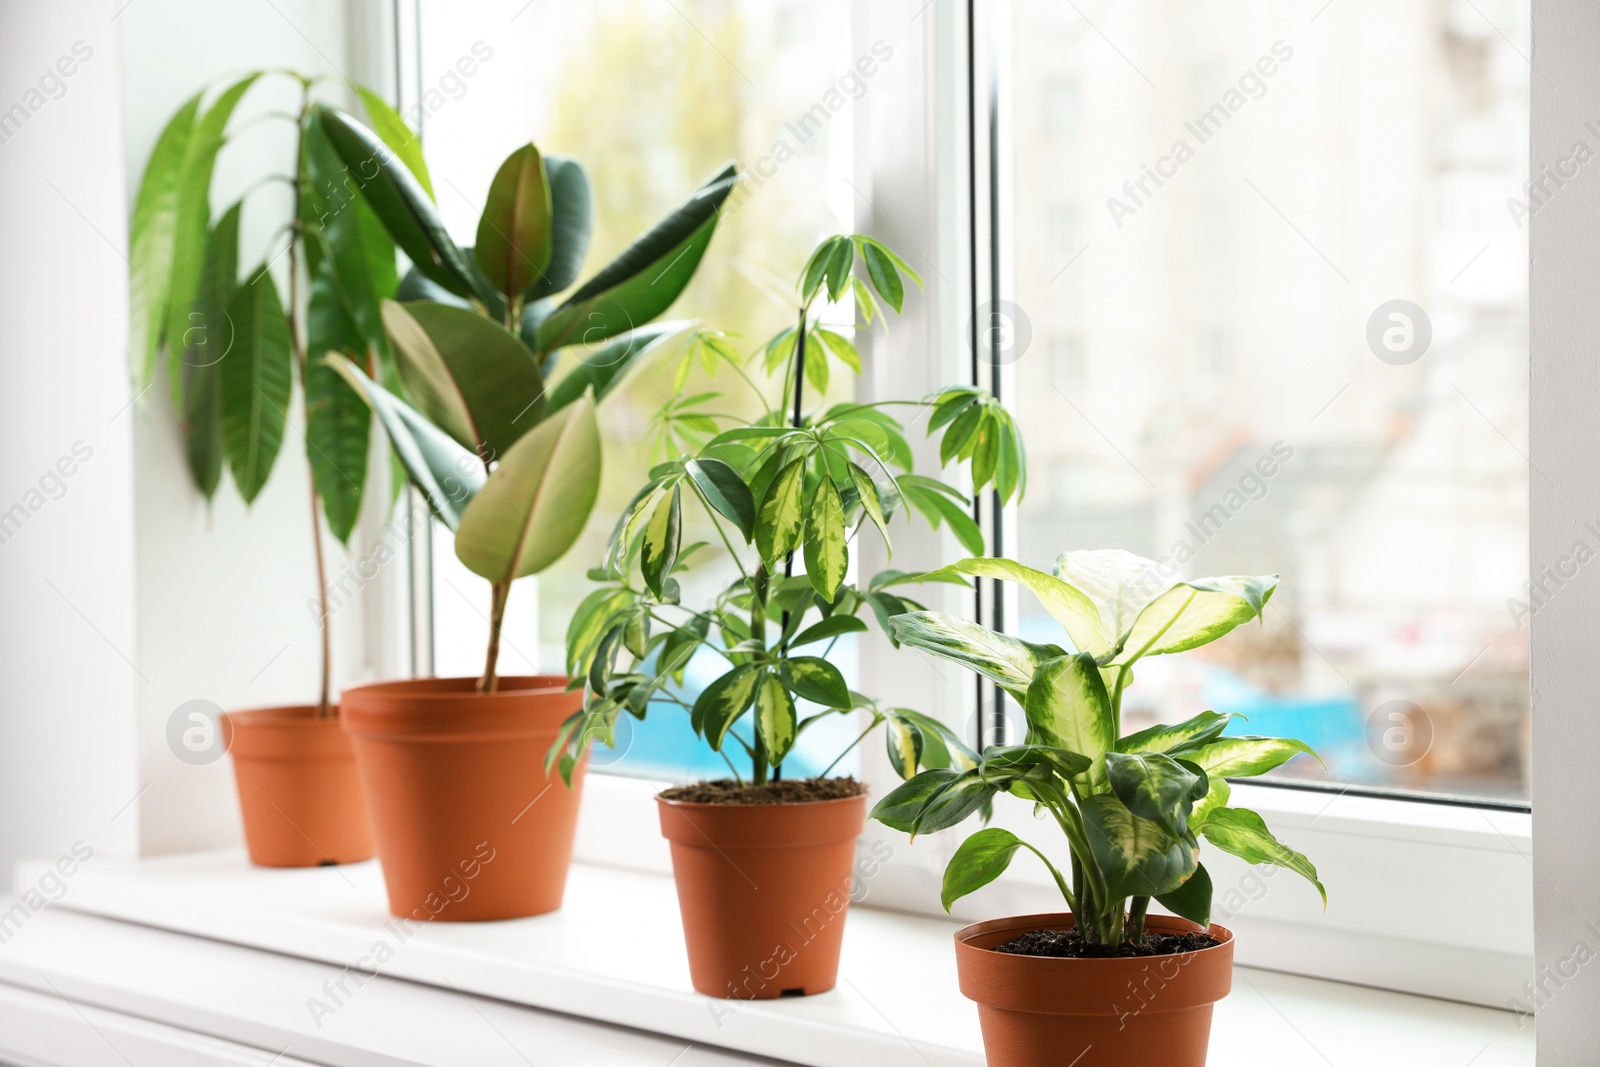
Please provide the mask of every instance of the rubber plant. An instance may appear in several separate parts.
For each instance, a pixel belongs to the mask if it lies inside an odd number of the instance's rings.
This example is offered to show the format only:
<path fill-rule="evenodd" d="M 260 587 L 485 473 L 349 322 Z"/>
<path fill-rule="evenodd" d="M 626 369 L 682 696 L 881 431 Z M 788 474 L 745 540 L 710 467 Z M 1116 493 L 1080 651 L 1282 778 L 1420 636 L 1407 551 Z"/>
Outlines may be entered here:
<path fill-rule="evenodd" d="M 1020 849 L 1033 853 L 1048 869 L 1087 942 L 1111 946 L 1141 942 L 1150 900 L 1205 928 L 1210 922 L 1213 883 L 1199 857 L 1199 838 L 1252 864 L 1275 864 L 1304 876 L 1327 899 L 1311 861 L 1279 842 L 1253 810 L 1231 806 L 1229 779 L 1263 774 L 1312 749 L 1297 739 L 1225 734 L 1235 715 L 1207 710 L 1183 722 L 1122 734 L 1121 707 L 1136 664 L 1143 657 L 1184 652 L 1215 641 L 1262 612 L 1277 586 L 1277 576 L 1236 576 L 1183 580 L 1162 564 L 1119 550 L 1065 552 L 1049 574 L 1002 558 L 971 558 L 940 572 L 949 578 L 986 577 L 1018 583 L 1029 590 L 1065 631 L 1064 644 L 1030 642 L 945 614 L 915 610 L 889 620 L 898 641 L 976 671 L 1008 692 L 1024 709 L 1028 732 L 1023 744 L 988 747 L 974 767 L 929 769 L 901 785 L 876 804 L 871 817 L 913 835 L 955 826 L 1005 792 L 1036 805 L 1065 835 L 1069 860 L 1064 871 L 1044 851 L 1000 827 L 981 828 L 960 844 L 946 868 L 941 896 L 944 907 L 1001 876 Z"/>
<path fill-rule="evenodd" d="M 422 180 L 373 132 L 331 107 L 315 111 L 353 186 L 414 266 L 398 287 L 403 301 L 385 300 L 380 312 L 408 401 L 353 361 L 336 354 L 329 362 L 357 391 L 383 424 L 396 456 L 441 522 L 454 532 L 456 554 L 468 568 L 491 583 L 489 642 L 478 692 L 496 692 L 503 617 L 512 582 L 554 564 L 580 536 L 599 493 L 602 447 L 595 405 L 613 392 L 629 369 L 687 324 L 651 322 L 674 302 L 694 275 L 737 177 L 731 165 L 715 175 L 599 272 L 568 293 L 583 263 L 593 228 L 593 203 L 586 171 L 576 160 L 544 155 L 530 142 L 510 154 L 493 178 L 473 246 L 459 247 L 442 225 Z M 568 371 L 554 375 L 562 350 L 581 345 Z"/>
<path fill-rule="evenodd" d="M 895 409 L 929 416 L 929 435 L 942 429 L 941 462 L 967 464 L 974 494 L 992 484 L 1003 501 L 1023 495 L 1026 455 L 1010 414 L 984 391 L 959 385 L 920 400 L 806 406 L 829 388 L 833 363 L 860 374 L 861 356 L 846 333 L 823 323 L 827 305 L 851 304 L 868 325 L 903 306 L 907 282 L 922 282 L 895 252 L 867 235 L 839 235 L 820 242 L 799 275 L 795 321 L 745 359 L 720 331 L 700 329 L 685 348 L 677 379 L 680 393 L 695 360 L 713 374 L 726 367 L 757 404 L 754 418 L 707 413 L 717 392 L 673 399 L 656 422 L 666 461 L 655 467 L 615 524 L 603 565 L 591 575 L 603 583 L 580 604 L 568 629 L 568 671 L 585 690 L 585 708 L 570 719 L 549 758 L 567 773 L 592 740 L 609 744 L 622 713 L 643 719 L 652 704 L 674 705 L 688 714 L 692 729 L 744 780 L 725 752 L 732 745 L 749 757 L 751 788 L 777 780 L 804 731 L 828 716 L 864 712 L 866 728 L 817 778 L 824 778 L 853 747 L 882 725 L 890 758 L 903 777 L 920 767 L 973 767 L 977 757 L 949 727 L 915 710 L 888 706 L 851 689 L 829 656 L 837 640 L 921 606 L 902 590 L 925 577 L 890 569 L 859 582 L 849 580 L 850 546 L 869 527 L 888 544 L 891 521 L 915 511 L 936 527 L 946 523 L 969 551 L 981 551 L 983 539 L 963 491 L 913 470 L 912 450 Z M 702 544 L 682 544 L 685 507 L 698 507 L 714 527 L 736 574 L 710 605 L 685 606 L 676 577 Z M 721 674 L 695 695 L 683 690 L 688 660 L 702 648 L 720 660 Z"/>
<path fill-rule="evenodd" d="M 209 502 L 220 485 L 224 464 L 246 504 L 255 502 L 281 451 L 296 381 L 301 389 L 321 624 L 320 717 L 332 714 L 326 566 L 320 536 L 320 520 L 341 543 L 349 543 L 366 489 L 370 415 L 356 393 L 321 361 L 329 353 L 340 353 L 382 380 L 392 377 L 391 351 L 379 315 L 380 301 L 396 292 L 395 246 L 367 206 L 349 195 L 312 97 L 319 88 L 343 84 L 284 71 L 258 71 L 237 79 L 206 105 L 204 89 L 190 97 L 162 129 L 135 198 L 130 235 L 130 352 L 137 391 L 148 390 L 164 350 L 176 409 L 181 415 L 185 456 L 193 483 Z M 211 211 L 212 175 L 217 158 L 243 128 L 270 121 L 289 121 L 296 131 L 293 173 L 266 173 L 217 217 Z M 259 263 L 240 278 L 240 216 L 250 197 L 277 183 L 291 188 L 292 206 Z M 352 85 L 370 117 L 427 186 L 427 173 L 417 143 L 403 121 L 375 92 Z M 237 124 L 231 122 L 247 92 L 266 78 L 290 77 L 300 88 L 296 112 L 266 110 Z M 270 268 L 282 257 L 288 292 L 280 293 Z"/>

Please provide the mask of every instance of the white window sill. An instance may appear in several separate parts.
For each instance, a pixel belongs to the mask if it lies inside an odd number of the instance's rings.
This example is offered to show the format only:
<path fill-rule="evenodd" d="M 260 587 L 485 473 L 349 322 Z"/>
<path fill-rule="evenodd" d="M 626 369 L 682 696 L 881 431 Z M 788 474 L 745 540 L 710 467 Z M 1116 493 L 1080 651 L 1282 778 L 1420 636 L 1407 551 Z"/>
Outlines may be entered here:
<path fill-rule="evenodd" d="M 554 1028 L 563 1042 L 582 1041 L 571 1015 L 636 1032 L 594 1027 L 597 1034 L 661 1042 L 669 1060 L 687 1044 L 819 1067 L 975 1067 L 983 1062 L 975 1009 L 957 990 L 950 938 L 954 923 L 866 908 L 850 912 L 839 988 L 812 998 L 734 1004 L 702 997 L 690 990 L 673 887 L 663 876 L 577 864 L 562 912 L 506 923 L 428 925 L 402 943 L 388 917 L 377 864 L 292 871 L 252 869 L 238 852 L 135 861 L 96 858 L 71 877 L 61 903 L 34 916 L 0 950 L 0 981 L 48 993 L 53 980 L 73 1000 L 219 1038 L 329 1064 L 492 1063 L 499 1060 L 435 1051 L 437 1042 L 406 1042 L 405 1034 L 437 1031 L 439 1017 L 417 1006 L 489 998 L 525 1008 L 494 1007 L 530 1036 Z M 1533 1064 L 1533 1028 L 1505 1012 L 1239 967 L 1233 993 L 1216 1008 L 1211 1062 L 1240 1067 L 1338 1063 L 1499 1067 Z M 386 980 L 369 981 L 318 1027 L 308 1004 L 323 982 L 369 957 L 380 941 L 395 953 L 379 970 Z M 297 983 L 273 975 L 270 997 L 250 983 L 285 964 L 304 969 Z M 356 1059 L 333 1050 L 360 1048 L 368 1031 L 394 1052 Z M 206 953 L 227 955 L 228 983 L 195 979 L 222 969 L 195 959 Z M 23 863 L 15 884 L 33 886 L 45 867 Z M 736 1056 L 706 1059 L 705 1064 L 749 1062 Z M 493 1039 L 499 1018 L 494 1025 L 474 1024 Z"/>

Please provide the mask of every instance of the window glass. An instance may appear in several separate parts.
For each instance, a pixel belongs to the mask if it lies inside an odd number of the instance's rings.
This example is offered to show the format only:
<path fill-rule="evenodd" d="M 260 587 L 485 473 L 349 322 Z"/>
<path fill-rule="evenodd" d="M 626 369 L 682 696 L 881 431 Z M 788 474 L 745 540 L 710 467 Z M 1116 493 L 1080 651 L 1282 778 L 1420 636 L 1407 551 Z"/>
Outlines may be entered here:
<path fill-rule="evenodd" d="M 1017 132 L 1008 166 L 1015 302 L 1035 342 L 1014 356 L 1015 398 L 1036 473 L 1019 516 L 1019 558 L 1046 569 L 1063 549 L 1121 547 L 1178 565 L 1186 576 L 1279 572 L 1283 580 L 1263 619 L 1200 651 L 1142 661 L 1125 710 L 1128 729 L 1213 709 L 1248 714 L 1235 731 L 1301 737 L 1323 753 L 1328 770 L 1302 756 L 1278 773 L 1339 783 L 1472 796 L 1527 797 L 1528 615 L 1600 547 L 1591 540 L 1528 583 L 1527 216 L 1590 156 L 1550 164 L 1564 175 L 1528 192 L 1530 9 L 1514 0 L 1354 0 L 1286 5 L 1232 0 L 1063 4 L 1014 3 L 1002 117 Z M 1055 625 L 1024 595 L 1019 626 L 1025 637 L 1051 638 Z"/>
<path fill-rule="evenodd" d="M 575 157 L 587 167 L 596 200 L 596 231 L 581 278 L 597 271 L 731 159 L 749 174 L 733 195 L 692 285 L 663 318 L 695 319 L 728 332 L 746 353 L 787 324 L 794 311 L 793 280 L 817 239 L 850 228 L 857 197 L 851 184 L 851 100 L 865 90 L 864 77 L 852 69 L 848 5 L 838 2 L 592 0 L 473 5 L 421 0 L 422 81 L 426 149 L 441 211 L 457 240 L 470 240 L 490 180 L 503 157 L 531 137 L 545 153 Z M 514 587 L 502 652 L 502 670 L 563 671 L 565 625 L 591 586 L 584 572 L 599 561 L 615 518 L 664 453 L 653 419 L 675 394 L 675 359 L 669 354 L 638 372 L 601 410 L 607 450 L 600 502 L 583 539 L 556 567 Z M 487 631 L 488 586 L 456 561 L 448 531 L 435 527 L 435 671 L 444 676 L 480 673 Z M 617 751 L 596 753 L 596 767 L 672 779 L 723 775 L 728 766 L 693 737 L 682 709 L 660 702 L 642 724 L 624 718 Z M 685 542 L 712 541 L 681 579 L 685 605 L 704 605 L 737 574 L 712 528 L 686 507 Z M 839 715 L 809 729 L 787 766 L 791 774 L 816 774 L 854 737 L 851 720 Z M 683 393 L 722 392 L 704 406 L 708 412 L 748 413 L 753 404 L 728 372 L 712 380 L 696 368 Z M 688 667 L 686 697 L 720 673 L 717 656 L 705 652 Z M 854 685 L 855 646 L 847 637 L 830 654 Z M 837 375 L 830 399 L 849 399 L 851 383 Z"/>

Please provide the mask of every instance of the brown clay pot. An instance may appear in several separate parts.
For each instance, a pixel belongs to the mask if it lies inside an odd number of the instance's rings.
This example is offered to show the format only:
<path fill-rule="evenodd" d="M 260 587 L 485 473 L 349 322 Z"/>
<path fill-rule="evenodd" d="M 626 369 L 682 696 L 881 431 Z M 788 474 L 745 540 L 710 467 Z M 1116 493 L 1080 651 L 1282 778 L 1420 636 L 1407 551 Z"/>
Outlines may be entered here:
<path fill-rule="evenodd" d="M 545 775 L 545 758 L 563 720 L 581 707 L 582 692 L 567 692 L 565 676 L 500 677 L 498 692 L 478 695 L 472 678 L 429 678 L 354 687 L 341 696 L 345 729 L 351 736 L 372 820 L 392 914 L 424 921 L 477 921 L 516 918 L 556 911 L 561 905 L 571 858 L 586 760 L 579 763 L 570 790 L 556 771 Z"/>
<path fill-rule="evenodd" d="M 739 999 L 767 999 L 824 992 L 834 987 L 850 893 L 856 841 L 865 824 L 867 796 L 806 803 L 767 805 L 710 804 L 673 801 L 657 795 L 663 835 L 669 840 L 694 989 L 708 996 Z"/>
<path fill-rule="evenodd" d="M 1233 934 L 1214 923 L 1207 932 L 1222 944 L 1195 952 L 1153 957 L 1100 959 L 1045 958 L 994 952 L 991 948 L 1025 932 L 1042 929 L 1070 929 L 1075 923 L 1071 914 L 1039 914 L 991 920 L 966 927 L 954 934 L 961 993 L 978 1003 L 988 1067 L 1126 1067 L 1149 1064 L 1164 1067 L 1205 1067 L 1213 1005 L 1231 991 Z M 1150 915 L 1146 930 L 1179 933 L 1200 929 L 1184 919 Z"/>
<path fill-rule="evenodd" d="M 223 737 L 233 760 L 248 853 L 253 864 L 268 867 L 309 867 L 365 861 L 374 855 L 371 829 L 349 739 L 341 730 L 337 716 L 318 716 L 316 707 L 281 707 L 229 713 L 223 716 Z"/>

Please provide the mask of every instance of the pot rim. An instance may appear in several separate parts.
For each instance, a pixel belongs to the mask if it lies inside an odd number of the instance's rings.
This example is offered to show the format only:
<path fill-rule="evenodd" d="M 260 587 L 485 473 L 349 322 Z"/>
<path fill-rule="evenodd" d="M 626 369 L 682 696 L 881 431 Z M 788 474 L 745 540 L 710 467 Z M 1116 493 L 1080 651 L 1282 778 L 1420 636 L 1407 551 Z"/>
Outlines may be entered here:
<path fill-rule="evenodd" d="M 549 693 L 566 693 L 569 677 L 565 675 L 518 675 L 502 676 L 498 679 L 499 687 L 493 693 L 477 693 L 476 688 L 477 676 L 428 676 L 364 683 L 342 689 L 341 703 L 346 701 L 349 695 L 403 695 L 407 701 L 453 701 L 470 698 L 488 701 L 500 698 L 512 698 Z"/>
<path fill-rule="evenodd" d="M 1099 965 L 1124 963 L 1131 960 L 1158 960 L 1168 956 L 1201 956 L 1229 948 L 1235 938 L 1234 931 L 1213 922 L 1203 931 L 1198 924 L 1178 916 L 1150 915 L 1146 921 L 1147 931 L 1153 922 L 1164 926 L 1175 925 L 1178 931 L 1205 932 L 1219 943 L 1202 949 L 1144 957 L 1075 958 L 996 953 L 1014 960 L 1035 962 L 1024 966 Z M 952 934 L 959 950 L 981 952 L 993 952 L 989 948 L 971 944 L 976 938 L 989 934 L 1014 931 L 1018 934 L 1047 929 L 1074 929 L 1077 923 L 1072 912 L 1055 912 L 1001 917 L 967 925 Z"/>
<path fill-rule="evenodd" d="M 341 716 L 338 703 L 331 704 L 332 714 L 325 716 L 317 715 L 317 705 L 285 705 L 244 709 L 224 712 L 222 718 L 236 727 L 251 726 L 322 727 L 339 726 Z"/>

